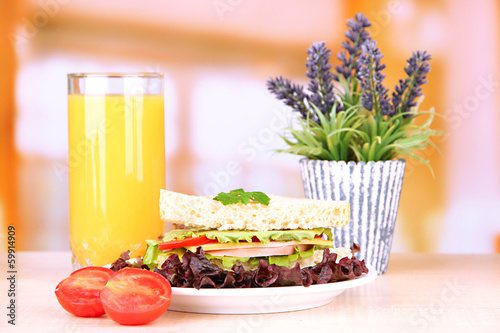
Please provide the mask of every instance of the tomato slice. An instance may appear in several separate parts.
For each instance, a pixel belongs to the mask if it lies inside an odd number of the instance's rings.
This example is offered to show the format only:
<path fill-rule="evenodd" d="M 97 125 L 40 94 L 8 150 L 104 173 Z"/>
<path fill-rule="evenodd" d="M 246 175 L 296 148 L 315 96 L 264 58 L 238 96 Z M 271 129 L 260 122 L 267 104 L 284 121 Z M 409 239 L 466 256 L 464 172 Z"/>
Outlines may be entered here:
<path fill-rule="evenodd" d="M 160 274 L 146 270 L 135 268 L 124 268 L 113 275 L 101 292 L 100 297 L 106 314 L 113 320 L 123 325 L 139 325 L 148 323 L 158 318 L 167 311 L 170 304 L 171 296 L 172 292 L 170 283 Z"/>
<path fill-rule="evenodd" d="M 167 250 L 184 247 L 190 247 L 203 245 L 213 243 L 218 243 L 217 239 L 211 240 L 213 239 L 209 239 L 205 236 L 201 236 L 197 237 L 191 237 L 180 240 L 174 240 L 166 242 L 160 242 L 158 246 L 158 249 L 162 251 Z"/>
<path fill-rule="evenodd" d="M 102 316 L 105 312 L 100 299 L 100 294 L 101 290 L 106 284 L 111 276 L 114 272 L 110 269 L 102 267 L 96 267 L 90 266 L 74 271 L 70 276 L 59 283 L 55 290 L 55 294 L 60 304 L 65 310 L 74 315 L 81 317 L 97 317 Z"/>

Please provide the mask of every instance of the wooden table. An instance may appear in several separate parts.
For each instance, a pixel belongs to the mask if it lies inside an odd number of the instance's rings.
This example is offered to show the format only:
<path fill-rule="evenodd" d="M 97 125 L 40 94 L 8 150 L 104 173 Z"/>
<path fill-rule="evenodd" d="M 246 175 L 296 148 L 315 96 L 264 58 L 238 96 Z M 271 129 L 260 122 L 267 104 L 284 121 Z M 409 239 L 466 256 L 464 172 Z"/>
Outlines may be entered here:
<path fill-rule="evenodd" d="M 71 271 L 70 254 L 65 252 L 22 252 L 16 254 L 17 274 L 16 297 L 16 327 L 7 324 L 7 312 L 9 283 L 6 254 L 2 256 L 0 267 L 3 273 L 0 283 L 0 303 L 1 307 L 0 332 L 88 332 L 92 331 L 113 332 L 274 332 L 340 332 L 344 333 L 369 332 L 500 332 L 500 255 L 440 255 L 418 254 L 392 254 L 387 274 L 378 277 L 374 282 L 357 288 L 347 290 L 328 305 L 313 309 L 286 313 L 250 315 L 218 315 L 196 314 L 169 311 L 158 320 L 145 326 L 132 327 L 120 326 L 105 316 L 98 318 L 78 318 L 64 311 L 59 305 L 54 294 L 54 289 L 58 282 L 68 276 Z"/>

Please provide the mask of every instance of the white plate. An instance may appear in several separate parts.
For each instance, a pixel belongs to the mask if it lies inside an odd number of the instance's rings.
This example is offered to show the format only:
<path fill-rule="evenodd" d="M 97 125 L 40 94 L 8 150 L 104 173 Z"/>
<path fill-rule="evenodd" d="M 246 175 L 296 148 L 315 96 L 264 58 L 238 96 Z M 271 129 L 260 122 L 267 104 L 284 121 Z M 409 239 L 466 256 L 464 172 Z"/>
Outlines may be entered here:
<path fill-rule="evenodd" d="M 218 289 L 172 288 L 172 297 L 169 310 L 187 312 L 217 314 L 254 314 L 284 312 L 307 309 L 321 306 L 330 303 L 334 297 L 340 294 L 345 290 L 363 285 L 375 280 L 377 272 L 369 266 L 369 273 L 353 280 L 316 285 L 308 287 L 297 286 L 291 287 L 247 288 L 237 289 Z"/>

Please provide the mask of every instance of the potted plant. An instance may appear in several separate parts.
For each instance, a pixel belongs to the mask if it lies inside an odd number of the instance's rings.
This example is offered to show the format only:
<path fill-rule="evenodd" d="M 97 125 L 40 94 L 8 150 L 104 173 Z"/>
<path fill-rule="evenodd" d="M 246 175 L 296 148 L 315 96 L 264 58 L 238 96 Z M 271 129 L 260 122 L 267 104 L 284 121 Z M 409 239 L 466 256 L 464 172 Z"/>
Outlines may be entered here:
<path fill-rule="evenodd" d="M 416 153 L 429 145 L 435 146 L 431 140 L 431 136 L 443 134 L 430 128 L 435 113 L 433 109 L 424 112 L 418 109 L 422 94 L 422 87 L 430 70 L 430 53 L 417 51 L 409 58 L 405 70 L 407 77 L 398 81 L 391 98 L 384 82 L 382 54 L 367 30 L 371 25 L 364 14 L 356 14 L 347 24 L 346 40 L 342 44 L 342 50 L 337 54 L 340 64 L 333 70 L 329 60 L 331 52 L 323 42 L 315 42 L 307 52 L 307 76 L 310 80 L 307 89 L 282 77 L 270 78 L 267 87 L 277 98 L 282 100 L 296 112 L 298 123 L 287 130 L 283 138 L 288 147 L 279 151 L 305 156 L 300 162 L 306 197 L 327 200 L 349 200 L 351 205 L 351 222 L 348 227 L 333 231 L 337 245 L 350 246 L 354 243 L 358 244 L 361 250 L 357 257 L 364 259 L 381 274 L 386 272 L 406 162 L 401 156 L 415 159 L 429 166 L 429 164 Z M 418 124 L 414 121 L 420 116 L 428 116 L 425 122 Z"/>

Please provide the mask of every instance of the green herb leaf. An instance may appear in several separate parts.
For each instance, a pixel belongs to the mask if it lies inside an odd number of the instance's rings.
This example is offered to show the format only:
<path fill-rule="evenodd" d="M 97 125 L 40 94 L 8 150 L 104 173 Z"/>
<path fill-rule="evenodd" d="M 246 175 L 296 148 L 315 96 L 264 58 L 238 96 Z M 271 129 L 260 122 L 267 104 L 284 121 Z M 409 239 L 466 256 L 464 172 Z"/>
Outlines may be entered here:
<path fill-rule="evenodd" d="M 219 201 L 224 205 L 234 204 L 241 203 L 246 205 L 251 201 L 255 203 L 259 203 L 268 206 L 270 202 L 270 198 L 266 194 L 262 192 L 246 192 L 242 189 L 235 189 L 237 190 L 232 190 L 228 193 L 222 192 L 212 199 Z"/>

